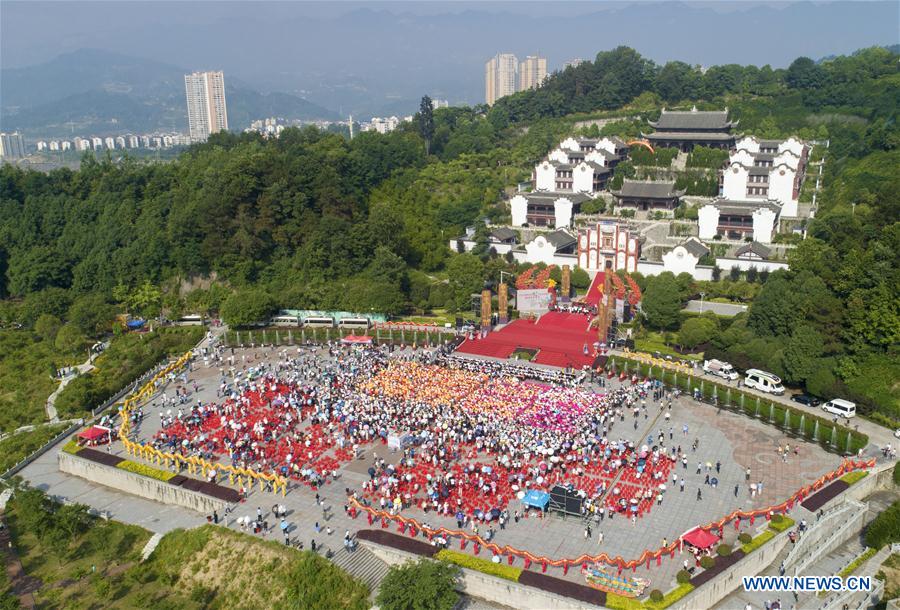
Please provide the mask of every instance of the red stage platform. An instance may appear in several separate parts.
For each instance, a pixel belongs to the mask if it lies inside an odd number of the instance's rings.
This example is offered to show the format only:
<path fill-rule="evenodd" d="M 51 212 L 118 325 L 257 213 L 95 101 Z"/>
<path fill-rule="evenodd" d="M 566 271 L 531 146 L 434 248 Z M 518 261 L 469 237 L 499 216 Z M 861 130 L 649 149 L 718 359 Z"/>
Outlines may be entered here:
<path fill-rule="evenodd" d="M 595 276 L 583 300 L 587 303 L 593 306 L 598 306 L 602 296 L 602 289 L 605 279 L 605 272 L 598 272 Z"/>
<path fill-rule="evenodd" d="M 518 348 L 539 350 L 532 362 L 559 367 L 571 366 L 577 368 L 592 364 L 595 356 L 594 344 L 597 340 L 596 335 L 588 331 L 590 318 L 582 314 L 559 312 L 550 312 L 540 317 L 538 321 L 516 320 L 499 331 L 490 333 L 486 338 L 467 340 L 460 345 L 456 352 L 506 359 Z M 585 344 L 588 348 L 588 355 L 584 355 Z"/>

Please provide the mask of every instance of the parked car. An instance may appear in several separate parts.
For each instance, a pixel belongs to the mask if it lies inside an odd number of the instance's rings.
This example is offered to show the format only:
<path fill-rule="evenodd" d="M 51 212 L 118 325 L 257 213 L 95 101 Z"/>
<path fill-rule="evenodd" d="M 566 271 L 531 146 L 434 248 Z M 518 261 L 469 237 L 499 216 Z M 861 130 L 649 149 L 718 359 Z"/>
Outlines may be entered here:
<path fill-rule="evenodd" d="M 755 388 L 761 391 L 776 395 L 780 395 L 784 394 L 784 388 L 779 377 L 771 373 L 755 369 L 748 369 L 746 375 L 744 385 L 749 388 Z"/>
<path fill-rule="evenodd" d="M 853 402 L 838 398 L 835 398 L 825 403 L 822 407 L 826 412 L 846 418 L 850 418 L 856 416 L 856 406 Z"/>
<path fill-rule="evenodd" d="M 812 407 L 816 407 L 822 403 L 818 398 L 811 396 L 807 394 L 798 394 L 790 396 L 790 400 L 805 405 Z"/>
<path fill-rule="evenodd" d="M 721 377 L 725 379 L 733 381 L 738 379 L 738 374 L 734 369 L 730 363 L 712 359 L 704 362 L 703 367 L 704 373 Z"/>

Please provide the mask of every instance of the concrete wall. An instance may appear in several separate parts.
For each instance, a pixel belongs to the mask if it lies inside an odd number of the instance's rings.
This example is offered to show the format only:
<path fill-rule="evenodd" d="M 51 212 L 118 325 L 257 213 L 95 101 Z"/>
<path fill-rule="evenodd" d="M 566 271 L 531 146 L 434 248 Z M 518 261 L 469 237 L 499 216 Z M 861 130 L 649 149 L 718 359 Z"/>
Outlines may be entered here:
<path fill-rule="evenodd" d="M 177 487 L 165 482 L 133 473 L 117 468 L 96 463 L 65 452 L 58 452 L 58 462 L 60 471 L 121 491 L 159 502 L 188 508 L 209 516 L 215 510 L 222 514 L 228 503 L 203 494 Z"/>
<path fill-rule="evenodd" d="M 781 269 L 788 269 L 789 265 L 787 263 L 774 261 L 750 260 L 735 258 L 729 258 L 721 257 L 716 259 L 716 265 L 726 273 L 734 266 L 738 267 L 743 271 L 747 271 L 750 267 L 754 267 L 759 271 L 765 270 L 772 272 Z"/>
<path fill-rule="evenodd" d="M 462 577 L 457 586 L 458 590 L 472 596 L 507 607 L 525 610 L 563 610 L 598 609 L 603 607 L 590 604 L 503 579 L 487 575 L 477 571 L 461 568 Z M 369 549 L 379 558 L 389 564 L 396 565 L 417 560 L 418 556 L 368 541 L 359 541 L 362 545 Z"/>
<path fill-rule="evenodd" d="M 734 590 L 742 585 L 742 577 L 756 575 L 772 563 L 787 544 L 789 531 L 785 531 L 777 535 L 770 541 L 748 555 L 712 580 L 694 590 L 693 592 L 670 606 L 670 610 L 695 610 L 699 608 L 711 608 Z"/>

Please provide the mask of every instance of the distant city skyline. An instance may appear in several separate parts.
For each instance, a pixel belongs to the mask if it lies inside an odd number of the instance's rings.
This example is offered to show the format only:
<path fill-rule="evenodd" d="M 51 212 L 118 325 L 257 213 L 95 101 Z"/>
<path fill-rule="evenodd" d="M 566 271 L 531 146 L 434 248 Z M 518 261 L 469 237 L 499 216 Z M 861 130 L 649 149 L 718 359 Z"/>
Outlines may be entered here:
<path fill-rule="evenodd" d="M 517 92 L 538 88 L 548 76 L 547 59 L 538 55 L 528 55 L 521 63 L 514 53 L 499 53 L 485 63 L 485 103 L 491 107 L 498 99 Z"/>

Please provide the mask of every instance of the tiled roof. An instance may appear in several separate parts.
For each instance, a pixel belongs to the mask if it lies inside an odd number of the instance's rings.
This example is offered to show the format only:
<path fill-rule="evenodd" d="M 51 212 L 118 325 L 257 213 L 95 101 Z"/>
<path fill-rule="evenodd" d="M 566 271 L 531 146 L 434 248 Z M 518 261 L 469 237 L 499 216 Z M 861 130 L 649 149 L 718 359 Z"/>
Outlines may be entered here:
<path fill-rule="evenodd" d="M 771 249 L 758 242 L 755 241 L 740 247 L 735 253 L 735 256 L 740 256 L 749 253 L 753 253 L 764 259 L 768 259 L 771 253 Z"/>
<path fill-rule="evenodd" d="M 690 111 L 668 111 L 663 108 L 659 121 L 650 124 L 658 129 L 729 129 L 733 124 L 728 120 L 727 111 L 699 111 L 695 109 Z"/>
<path fill-rule="evenodd" d="M 557 230 L 543 236 L 550 243 L 558 250 L 572 245 L 576 243 L 576 238 L 565 231 L 561 230 Z"/>
<path fill-rule="evenodd" d="M 624 198 L 652 198 L 661 199 L 672 198 L 680 196 L 683 192 L 675 190 L 675 182 L 660 182 L 640 181 L 624 180 L 621 190 L 616 191 L 612 191 L 613 195 Z"/>
<path fill-rule="evenodd" d="M 700 241 L 696 237 L 691 237 L 681 244 L 680 245 L 686 249 L 689 253 L 699 258 L 710 253 L 710 249 L 708 248 Z"/>

